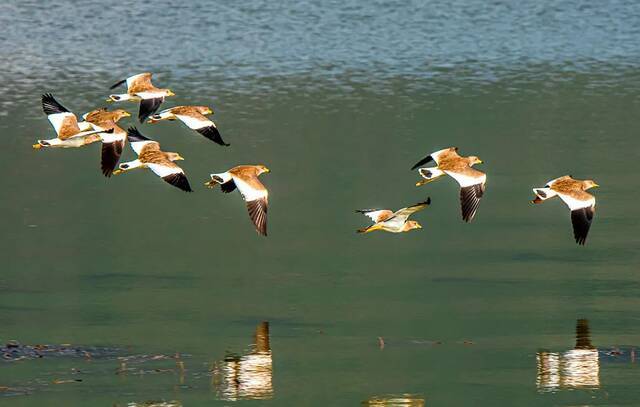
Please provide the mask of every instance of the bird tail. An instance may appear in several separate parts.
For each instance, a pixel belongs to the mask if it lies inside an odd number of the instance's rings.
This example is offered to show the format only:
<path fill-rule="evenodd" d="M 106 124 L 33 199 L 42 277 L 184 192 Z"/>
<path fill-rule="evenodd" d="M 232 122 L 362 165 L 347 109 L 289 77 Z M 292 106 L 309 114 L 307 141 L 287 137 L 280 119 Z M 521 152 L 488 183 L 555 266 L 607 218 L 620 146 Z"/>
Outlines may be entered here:
<path fill-rule="evenodd" d="M 536 195 L 535 199 L 530 202 L 537 204 L 541 203 L 550 198 L 554 197 L 558 194 L 557 193 L 551 189 L 546 187 L 544 188 L 534 188 L 533 191 Z"/>
<path fill-rule="evenodd" d="M 368 227 L 359 229 L 358 228 L 357 233 L 368 233 L 373 232 L 373 231 L 382 229 L 381 225 L 375 224 Z"/>
<path fill-rule="evenodd" d="M 430 182 L 446 174 L 441 170 L 435 167 L 430 168 L 420 168 L 418 171 L 423 178 L 423 180 L 419 181 L 415 186 L 420 186 Z"/>
<path fill-rule="evenodd" d="M 218 185 L 222 184 L 225 182 L 223 178 L 216 174 L 211 174 L 211 180 L 203 184 L 209 188 L 213 188 Z"/>

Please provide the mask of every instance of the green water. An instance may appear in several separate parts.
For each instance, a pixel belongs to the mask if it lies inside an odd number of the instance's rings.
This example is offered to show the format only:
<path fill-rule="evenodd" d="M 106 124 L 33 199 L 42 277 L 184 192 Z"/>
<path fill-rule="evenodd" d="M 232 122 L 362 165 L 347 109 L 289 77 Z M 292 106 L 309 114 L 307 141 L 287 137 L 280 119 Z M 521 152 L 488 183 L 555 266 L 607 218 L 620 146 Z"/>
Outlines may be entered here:
<path fill-rule="evenodd" d="M 0 341 L 118 347 L 124 356 L 181 354 L 179 358 L 129 363 L 124 371 L 118 358 L 51 358 L 0 363 L 0 403 L 4 405 L 117 405 L 157 399 L 183 406 L 246 404 L 297 405 L 350 405 L 407 394 L 429 406 L 575 405 L 633 406 L 640 400 L 638 369 L 631 350 L 640 343 L 637 198 L 638 127 L 638 61 L 622 20 L 618 51 L 593 41 L 607 58 L 593 60 L 587 40 L 573 49 L 567 41 L 551 55 L 524 48 L 535 63 L 482 61 L 441 68 L 376 62 L 370 71 L 360 63 L 365 51 L 351 45 L 331 53 L 332 41 L 315 51 L 323 70 L 307 72 L 306 60 L 280 43 L 245 55 L 237 48 L 219 63 L 223 70 L 178 63 L 177 55 L 193 63 L 201 55 L 187 47 L 158 50 L 169 63 L 156 62 L 134 44 L 143 61 L 109 61 L 106 66 L 67 65 L 59 49 L 40 50 L 35 39 L 13 39 L 31 44 L 13 51 L 33 56 L 9 64 L 0 130 L 5 144 L 0 151 L 3 225 L 0 246 L 4 266 L 0 278 Z M 221 148 L 176 122 L 138 126 L 143 133 L 186 158 L 181 164 L 196 192 L 186 195 L 144 170 L 107 179 L 99 171 L 99 148 L 33 151 L 30 144 L 53 133 L 39 105 L 40 93 L 51 91 L 69 109 L 81 114 L 101 104 L 110 83 L 142 68 L 159 72 L 157 82 L 178 94 L 165 104 L 209 104 L 228 148 Z M 418 174 L 408 169 L 427 153 L 452 145 L 485 160 L 478 168 L 488 173 L 487 190 L 473 224 L 460 220 L 457 184 L 449 178 L 416 189 Z M 573 241 L 568 209 L 559 201 L 533 207 L 531 189 L 565 173 L 599 182 L 597 212 L 585 248 Z M 238 193 L 227 195 L 202 187 L 209 175 L 239 164 L 265 164 L 273 171 L 260 177 L 269 190 L 269 238 L 256 235 Z M 355 234 L 368 221 L 353 209 L 375 207 L 399 208 L 429 197 L 434 204 L 414 216 L 425 228 L 405 234 Z M 570 352 L 554 380 L 542 375 L 538 364 L 543 350 L 565 356 L 576 344 L 576 320 L 588 319 L 592 346 L 598 348 L 597 362 L 572 369 Z M 258 352 L 254 334 L 261 321 L 269 321 L 269 352 Z M 239 61 L 264 70 L 240 72 L 231 69 Z M 53 57 L 53 72 L 40 65 L 41 52 Z M 62 37 L 62 48 L 72 50 L 74 34 Z M 487 35 L 497 44 L 509 34 L 498 31 Z M 5 19 L 24 12 L 5 5 Z M 323 64 L 336 59 L 336 74 Z M 393 39 L 382 43 L 398 53 Z M 124 161 L 134 156 L 126 146 Z M 619 347 L 621 356 L 606 354 Z M 499 56 L 502 47 L 489 45 Z M 80 378 L 82 382 L 52 383 Z M 270 55 L 273 64 L 260 65 Z M 227 367 L 236 378 L 224 376 Z"/>

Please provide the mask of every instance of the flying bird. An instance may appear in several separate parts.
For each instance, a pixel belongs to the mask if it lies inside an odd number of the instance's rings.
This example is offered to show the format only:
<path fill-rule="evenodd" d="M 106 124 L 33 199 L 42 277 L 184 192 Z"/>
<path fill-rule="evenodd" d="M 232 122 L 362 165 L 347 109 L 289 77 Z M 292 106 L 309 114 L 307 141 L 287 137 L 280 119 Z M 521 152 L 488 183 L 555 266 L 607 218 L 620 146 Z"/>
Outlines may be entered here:
<path fill-rule="evenodd" d="M 568 206 L 571 211 L 571 219 L 576 242 L 580 245 L 584 245 L 595 213 L 595 197 L 585 191 L 598 186 L 593 180 L 579 180 L 573 179 L 571 175 L 567 175 L 550 181 L 542 188 L 534 188 L 533 190 L 536 196 L 532 203 L 538 204 L 550 198 L 557 196 Z"/>
<path fill-rule="evenodd" d="M 165 152 L 160 150 L 160 144 L 143 136 L 134 126 L 127 130 L 127 138 L 132 148 L 138 156 L 138 159 L 120 164 L 118 169 L 112 173 L 115 175 L 138 168 L 148 168 L 168 183 L 186 192 L 192 192 L 191 188 L 184 172 L 174 161 L 184 160 L 179 154 L 174 152 Z"/>
<path fill-rule="evenodd" d="M 39 140 L 33 146 L 34 150 L 46 147 L 75 148 L 84 146 L 101 140 L 101 136 L 97 133 L 112 133 L 113 131 L 105 131 L 87 130 L 88 126 L 79 127 L 76 115 L 71 112 L 63 106 L 50 94 L 44 94 L 42 97 L 42 104 L 43 110 L 58 136 L 56 138 L 45 140 Z"/>
<path fill-rule="evenodd" d="M 148 122 L 153 123 L 164 120 L 168 120 L 172 121 L 177 119 L 181 121 L 191 129 L 196 131 L 205 137 L 218 144 L 224 146 L 230 146 L 224 142 L 218 129 L 214 122 L 205 116 L 214 112 L 207 106 L 176 106 L 162 111 L 151 116 Z"/>
<path fill-rule="evenodd" d="M 407 220 L 412 214 L 425 208 L 431 203 L 431 199 L 427 197 L 427 200 L 405 208 L 400 209 L 395 212 L 385 209 L 376 209 L 356 210 L 357 213 L 361 213 L 370 218 L 375 223 L 368 227 L 357 230 L 358 233 L 369 233 L 378 230 L 382 230 L 393 233 L 398 233 L 407 232 L 414 229 L 421 229 L 422 227 L 417 221 Z"/>
<path fill-rule="evenodd" d="M 99 108 L 83 115 L 83 119 L 90 124 L 94 130 L 114 130 L 109 134 L 100 133 L 102 142 L 101 157 L 101 168 L 103 175 L 110 177 L 119 161 L 121 155 L 127 138 L 127 133 L 120 127 L 116 123 L 122 118 L 132 116 L 123 109 L 118 109 L 110 111 L 104 108 Z"/>
<path fill-rule="evenodd" d="M 369 233 L 378 230 L 382 230 L 393 233 L 398 233 L 407 232 L 414 229 L 422 229 L 422 226 L 414 220 L 408 220 L 411 215 L 425 208 L 431 204 L 431 198 L 427 198 L 427 200 L 405 208 L 399 209 L 394 212 L 387 209 L 359 209 L 355 212 L 361 213 L 368 217 L 373 221 L 373 225 L 357 230 L 358 233 Z"/>
<path fill-rule="evenodd" d="M 476 156 L 462 157 L 457 153 L 458 147 L 452 147 L 434 152 L 422 159 L 411 168 L 413 170 L 431 161 L 435 161 L 437 167 L 419 168 L 418 172 L 424 179 L 415 184 L 420 186 L 432 181 L 446 174 L 455 179 L 460 184 L 460 196 L 462 217 L 465 222 L 471 222 L 475 215 L 479 205 L 480 200 L 484 195 L 486 179 L 486 174 L 471 167 L 474 165 L 484 162 Z"/>
<path fill-rule="evenodd" d="M 120 81 L 111 86 L 110 89 L 113 89 L 121 85 L 126 83 L 127 87 L 127 93 L 123 94 L 113 94 L 106 100 L 110 102 L 131 101 L 140 101 L 140 107 L 138 117 L 141 124 L 152 114 L 156 112 L 166 97 L 175 95 L 171 90 L 156 87 L 151 83 L 152 73 L 142 73 L 130 77 Z"/>
<path fill-rule="evenodd" d="M 249 215 L 255 226 L 257 232 L 263 236 L 267 236 L 267 220 L 268 198 L 268 191 L 258 178 L 263 173 L 269 173 L 270 171 L 265 165 L 241 165 L 233 168 L 225 172 L 216 174 L 210 174 L 211 180 L 204 184 L 210 188 L 213 188 L 219 184 L 221 189 L 224 193 L 229 193 L 233 191 L 237 188 L 245 200 Z"/>

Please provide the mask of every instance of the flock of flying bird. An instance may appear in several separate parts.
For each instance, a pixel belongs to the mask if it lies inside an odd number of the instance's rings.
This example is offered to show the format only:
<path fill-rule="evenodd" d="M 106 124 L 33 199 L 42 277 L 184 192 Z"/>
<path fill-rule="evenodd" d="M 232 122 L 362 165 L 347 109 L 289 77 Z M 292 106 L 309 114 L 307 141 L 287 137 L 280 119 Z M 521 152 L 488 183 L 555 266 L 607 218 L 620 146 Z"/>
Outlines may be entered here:
<path fill-rule="evenodd" d="M 102 145 L 101 156 L 101 168 L 104 175 L 108 177 L 139 168 L 148 168 L 168 183 L 186 192 L 193 192 L 184 172 L 174 161 L 184 160 L 178 153 L 161 151 L 159 143 L 144 136 L 134 127 L 124 130 L 117 125 L 119 120 L 131 115 L 123 109 L 109 110 L 105 108 L 99 108 L 83 115 L 81 121 L 50 94 L 42 95 L 43 109 L 58 136 L 47 140 L 40 140 L 32 147 L 36 149 L 48 147 L 77 148 L 100 141 Z M 113 85 L 111 90 L 126 83 L 128 92 L 121 94 L 112 94 L 107 101 L 112 102 L 132 101 L 140 103 L 138 118 L 140 123 L 179 120 L 188 127 L 219 145 L 227 146 L 214 122 L 206 117 L 214 112 L 208 106 L 176 106 L 156 113 L 166 97 L 175 95 L 171 90 L 155 87 L 151 82 L 152 73 L 143 73 L 132 76 Z M 422 159 L 410 169 L 418 171 L 422 179 L 415 186 L 421 186 L 448 174 L 460 184 L 460 195 L 462 218 L 465 222 L 472 222 L 485 191 L 486 174 L 472 167 L 483 162 L 476 156 L 460 157 L 455 146 L 434 152 Z M 263 165 L 240 165 L 221 173 L 211 174 L 206 186 L 213 189 L 217 184 L 225 194 L 238 189 L 246 203 L 249 215 L 258 233 L 267 236 L 268 191 L 257 177 L 271 171 Z M 570 209 L 575 241 L 584 246 L 595 211 L 595 197 L 585 191 L 598 185 L 592 180 L 577 180 L 568 175 L 549 181 L 543 188 L 534 188 L 535 198 L 532 202 L 539 203 L 556 196 L 560 197 Z M 422 228 L 418 222 L 408 219 L 412 214 L 427 207 L 431 201 L 427 200 L 394 212 L 386 209 L 369 209 L 356 211 L 367 216 L 374 222 L 371 226 L 357 230 L 360 234 L 378 230 L 399 233 Z M 117 165 L 127 140 L 137 155 L 137 159 Z M 432 161 L 436 163 L 434 167 L 422 167 Z"/>

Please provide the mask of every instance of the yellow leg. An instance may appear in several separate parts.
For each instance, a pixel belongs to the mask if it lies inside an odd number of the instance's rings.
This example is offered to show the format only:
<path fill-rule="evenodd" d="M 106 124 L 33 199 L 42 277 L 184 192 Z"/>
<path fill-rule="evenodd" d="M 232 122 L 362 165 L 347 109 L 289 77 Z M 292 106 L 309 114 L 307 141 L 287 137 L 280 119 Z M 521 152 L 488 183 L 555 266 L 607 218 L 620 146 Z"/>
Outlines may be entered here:
<path fill-rule="evenodd" d="M 366 228 L 360 229 L 356 232 L 361 233 L 369 233 L 377 230 L 381 230 L 383 226 L 376 224 Z"/>

